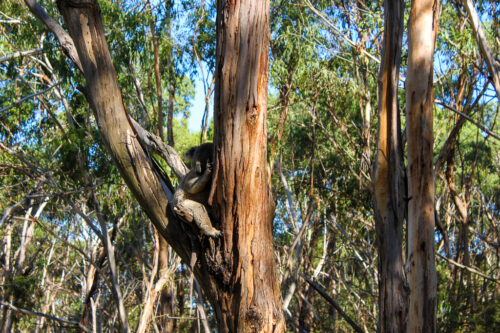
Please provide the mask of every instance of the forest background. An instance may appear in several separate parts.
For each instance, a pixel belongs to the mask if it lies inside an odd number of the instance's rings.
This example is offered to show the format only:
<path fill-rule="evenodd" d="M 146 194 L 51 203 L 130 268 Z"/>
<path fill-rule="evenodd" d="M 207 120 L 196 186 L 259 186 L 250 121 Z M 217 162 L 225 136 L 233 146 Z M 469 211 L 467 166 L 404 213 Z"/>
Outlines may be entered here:
<path fill-rule="evenodd" d="M 106 333 L 124 325 L 116 291 L 117 287 L 128 325 L 136 331 L 211 331 L 216 327 L 214 311 L 205 300 L 189 268 L 161 238 L 128 189 L 103 144 L 92 113 L 80 89 L 85 79 L 65 56 L 53 34 L 31 14 L 23 0 L 0 1 L 0 240 L 1 331 L 53 331 L 88 325 Z M 351 332 L 346 316 L 366 331 L 377 331 L 379 269 L 372 189 L 372 169 L 377 149 L 377 86 L 381 55 L 384 15 L 381 1 L 271 1 L 271 39 L 269 52 L 268 159 L 273 164 L 272 187 L 276 201 L 273 240 L 287 326 L 289 331 Z M 498 124 L 498 98 L 486 62 L 482 57 L 468 15 L 461 1 L 443 1 L 434 59 L 434 135 L 436 268 L 438 279 L 437 327 L 438 332 L 500 332 L 499 271 L 500 142 Z M 106 36 L 128 114 L 181 152 L 213 137 L 210 100 L 214 90 L 216 1 L 104 1 L 99 1 Z M 476 1 L 476 6 L 488 44 L 497 62 L 500 54 L 499 4 L 494 1 Z M 188 122 L 196 89 L 203 91 L 205 104 L 199 132 L 189 131 Z M 403 130 L 405 126 L 405 82 L 408 53 L 406 31 L 402 39 L 401 77 L 398 94 Z M 54 1 L 39 1 L 47 12 L 63 24 Z M 107 238 L 115 254 L 105 250 Z M 408 22 L 409 6 L 407 1 L 404 21 Z"/>

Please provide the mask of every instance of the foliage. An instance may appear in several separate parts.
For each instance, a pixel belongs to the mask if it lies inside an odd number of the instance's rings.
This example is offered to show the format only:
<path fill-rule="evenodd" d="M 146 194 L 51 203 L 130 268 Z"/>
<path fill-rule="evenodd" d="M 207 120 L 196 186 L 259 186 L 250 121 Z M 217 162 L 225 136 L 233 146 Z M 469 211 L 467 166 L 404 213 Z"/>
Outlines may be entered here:
<path fill-rule="evenodd" d="M 373 59 L 380 59 L 383 9 L 377 1 L 317 1 L 272 1 L 268 123 L 269 155 L 276 206 L 273 232 L 283 298 L 288 301 L 285 312 L 289 331 L 301 328 L 311 332 L 352 331 L 343 317 L 302 278 L 311 278 L 325 290 L 353 320 L 367 331 L 377 330 L 378 271 L 371 188 L 371 164 L 376 151 L 378 63 Z M 0 2 L 0 58 L 19 52 L 40 49 L 32 54 L 0 61 L 0 234 L 1 242 L 0 299 L 18 307 L 76 321 L 84 320 L 87 295 L 95 302 L 103 332 L 116 329 L 116 306 L 109 277 L 110 262 L 100 255 L 105 247 L 97 233 L 104 233 L 97 216 L 102 216 L 116 252 L 120 285 L 131 328 L 137 326 L 154 265 L 155 231 L 124 183 L 103 144 L 95 120 L 79 88 L 86 82 L 64 55 L 55 38 L 20 0 Z M 500 201 L 500 141 L 489 133 L 498 133 L 498 98 L 488 82 L 488 74 L 464 10 L 459 1 L 443 1 L 435 61 L 435 98 L 446 105 L 435 104 L 434 161 L 445 155 L 436 174 L 436 214 L 439 224 L 436 233 L 438 281 L 438 332 L 491 332 L 500 330 L 498 290 L 498 221 Z M 170 84 L 175 85 L 173 134 L 179 154 L 200 143 L 201 133 L 191 133 L 187 125 L 200 77 L 209 87 L 215 64 L 215 1 L 151 1 L 152 11 L 146 11 L 146 1 L 124 0 L 100 1 L 106 34 L 125 105 L 131 116 L 151 131 L 158 127 L 157 98 L 153 68 L 151 20 L 158 33 L 165 114 Z M 197 323 L 190 320 L 198 304 L 204 305 L 212 326 L 215 314 L 192 290 L 189 270 L 169 249 L 168 258 L 173 272 L 164 288 L 175 308 L 171 316 L 186 318 L 174 321 L 178 331 L 187 332 Z M 499 7 L 493 1 L 479 1 L 476 6 L 495 57 L 499 58 Z M 12 316 L 12 331 L 56 330 L 57 323 L 8 311 L 0 313 L 1 326 Z M 62 23 L 54 1 L 39 1 L 49 14 Z M 453 150 L 445 145 L 458 125 Z M 401 114 L 405 108 L 403 82 L 399 94 Z M 466 217 L 461 216 L 457 205 L 460 201 L 466 205 Z M 454 110 L 467 114 L 473 121 L 460 122 L 460 116 Z M 407 49 L 403 48 L 402 75 L 404 81 Z M 213 137 L 213 125 L 208 128 L 208 141 Z M 308 2 L 324 16 L 318 17 Z M 16 102 L 47 89 L 44 93 Z"/>

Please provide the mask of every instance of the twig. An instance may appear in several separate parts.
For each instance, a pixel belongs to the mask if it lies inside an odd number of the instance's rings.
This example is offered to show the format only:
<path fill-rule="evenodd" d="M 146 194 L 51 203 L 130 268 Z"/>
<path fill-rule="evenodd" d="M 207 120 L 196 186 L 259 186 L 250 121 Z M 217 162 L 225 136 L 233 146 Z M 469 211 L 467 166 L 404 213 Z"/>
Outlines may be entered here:
<path fill-rule="evenodd" d="M 31 311 L 25 309 L 19 308 L 11 304 L 7 303 L 3 301 L 0 301 L 0 304 L 14 311 L 33 316 L 39 316 L 62 323 L 68 325 L 75 326 L 86 332 L 91 332 L 91 330 L 85 326 L 84 326 L 78 322 L 65 319 L 63 319 L 50 315 L 48 315 L 44 313 Z"/>
<path fill-rule="evenodd" d="M 54 84 L 45 89 L 35 93 L 29 95 L 22 98 L 10 105 L 1 109 L 0 108 L 0 113 L 2 113 L 11 109 L 21 104 L 25 101 L 29 99 L 37 96 L 43 94 L 52 89 L 56 86 L 60 84 L 60 82 L 58 82 Z"/>
<path fill-rule="evenodd" d="M 330 303 L 351 326 L 354 330 L 355 331 L 359 333 L 364 333 L 364 331 L 345 313 L 335 300 L 328 295 L 322 288 L 307 277 L 304 275 L 302 275 L 305 280 L 314 288 L 328 303 Z"/>
<path fill-rule="evenodd" d="M 460 268 L 467 270 L 471 272 L 487 279 L 496 283 L 500 284 L 500 280 L 487 275 L 477 270 L 476 269 L 459 263 L 438 253 L 437 252 L 437 256 Z"/>
<path fill-rule="evenodd" d="M 500 140 L 500 136 L 492 132 L 486 128 L 482 125 L 476 122 L 471 118 L 467 115 L 454 108 L 453 107 L 446 104 L 439 100 L 435 100 L 435 103 L 444 107 L 454 112 L 463 117 L 470 122 L 476 126 L 480 129 L 488 134 L 494 138 L 498 140 Z"/>

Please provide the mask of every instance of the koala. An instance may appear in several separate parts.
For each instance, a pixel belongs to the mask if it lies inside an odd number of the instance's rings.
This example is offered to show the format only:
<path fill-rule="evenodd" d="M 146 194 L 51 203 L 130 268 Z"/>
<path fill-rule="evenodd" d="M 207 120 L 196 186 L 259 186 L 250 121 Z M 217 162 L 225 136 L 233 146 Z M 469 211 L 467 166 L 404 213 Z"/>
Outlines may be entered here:
<path fill-rule="evenodd" d="M 208 185 L 211 179 L 212 172 L 213 143 L 206 143 L 199 146 L 190 148 L 185 154 L 185 157 L 191 161 L 191 169 L 184 177 L 180 183 L 174 194 L 173 207 L 174 212 L 188 222 L 194 222 L 200 230 L 202 234 L 213 237 L 220 236 L 221 232 L 213 227 L 210 220 L 207 208 L 206 209 L 210 188 Z"/>

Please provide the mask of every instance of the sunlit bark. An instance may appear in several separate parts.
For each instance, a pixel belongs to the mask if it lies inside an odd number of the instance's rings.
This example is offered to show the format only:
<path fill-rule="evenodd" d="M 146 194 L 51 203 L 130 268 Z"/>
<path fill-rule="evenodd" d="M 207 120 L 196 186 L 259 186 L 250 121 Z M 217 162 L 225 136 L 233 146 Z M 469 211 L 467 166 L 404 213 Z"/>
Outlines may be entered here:
<path fill-rule="evenodd" d="M 408 322 L 408 332 L 436 332 L 437 282 L 435 265 L 434 222 L 434 191 L 433 158 L 433 67 L 434 47 L 437 33 L 440 10 L 439 0 L 413 0 L 410 14 L 408 68 L 406 83 L 406 111 L 408 151 L 408 177 L 409 193 L 408 216 L 408 275 L 410 288 Z"/>
<path fill-rule="evenodd" d="M 219 273 L 222 277 L 218 282 L 222 287 L 217 295 L 211 295 L 217 299 L 215 311 L 217 316 L 220 332 L 283 332 L 285 327 L 281 307 L 280 289 L 276 280 L 272 238 L 273 201 L 270 186 L 270 177 L 267 164 L 267 131 L 266 127 L 268 68 L 269 22 L 269 1 L 244 0 L 239 2 L 217 1 L 217 36 L 214 126 L 215 130 L 214 142 L 216 149 L 215 156 L 213 205 L 216 218 L 221 224 L 224 241 L 220 249 L 221 253 Z"/>
<path fill-rule="evenodd" d="M 404 332 L 406 328 L 407 304 L 407 294 L 406 283 L 403 269 L 402 246 L 403 226 L 406 210 L 406 190 L 401 131 L 397 90 L 398 92 L 399 71 L 401 55 L 401 44 L 403 29 L 404 1 L 385 1 L 384 6 L 385 17 L 384 26 L 384 46 L 379 75 L 379 116 L 378 141 L 373 181 L 374 191 L 375 215 L 379 254 L 379 313 L 378 332 Z"/>

